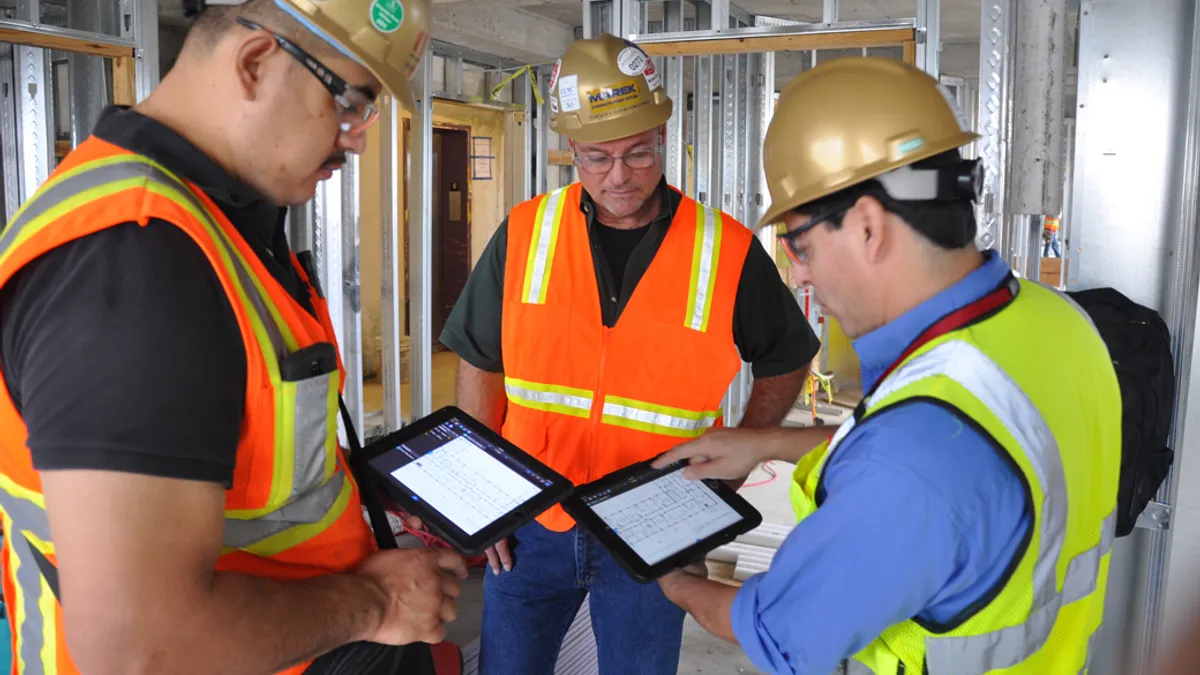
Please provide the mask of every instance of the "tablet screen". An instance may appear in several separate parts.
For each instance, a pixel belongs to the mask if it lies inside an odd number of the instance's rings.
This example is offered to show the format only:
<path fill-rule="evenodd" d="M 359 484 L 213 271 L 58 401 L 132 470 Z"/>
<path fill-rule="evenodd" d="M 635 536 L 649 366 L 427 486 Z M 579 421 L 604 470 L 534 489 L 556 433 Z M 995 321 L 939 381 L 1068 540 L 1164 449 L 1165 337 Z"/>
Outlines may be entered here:
<path fill-rule="evenodd" d="M 666 474 L 654 473 L 633 477 L 621 484 L 584 498 L 583 502 L 622 540 L 650 566 L 742 520 L 742 516 L 702 481 L 684 479 L 681 468 Z"/>
<path fill-rule="evenodd" d="M 370 463 L 427 504 L 468 535 L 473 535 L 553 485 L 552 481 L 520 463 L 512 456 L 457 420 L 450 419 L 372 459 Z"/>

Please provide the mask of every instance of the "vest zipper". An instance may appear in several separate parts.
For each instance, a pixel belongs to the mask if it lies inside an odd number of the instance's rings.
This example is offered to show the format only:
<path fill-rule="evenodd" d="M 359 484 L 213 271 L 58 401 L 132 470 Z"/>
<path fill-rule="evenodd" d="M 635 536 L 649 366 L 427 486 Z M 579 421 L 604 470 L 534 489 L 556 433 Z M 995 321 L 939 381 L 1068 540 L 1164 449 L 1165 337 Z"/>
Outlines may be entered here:
<path fill-rule="evenodd" d="M 595 392 L 592 413 L 592 430 L 587 469 L 588 473 L 587 480 L 589 482 L 597 478 L 594 474 L 594 470 L 596 451 L 596 440 L 599 434 L 599 427 L 603 412 L 605 369 L 607 350 L 611 329 L 605 325 L 602 329 L 602 342 L 597 382 L 597 388 Z"/>
<path fill-rule="evenodd" d="M 895 675 L 905 675 L 906 670 L 905 665 L 902 660 L 898 665 L 897 674 Z"/>

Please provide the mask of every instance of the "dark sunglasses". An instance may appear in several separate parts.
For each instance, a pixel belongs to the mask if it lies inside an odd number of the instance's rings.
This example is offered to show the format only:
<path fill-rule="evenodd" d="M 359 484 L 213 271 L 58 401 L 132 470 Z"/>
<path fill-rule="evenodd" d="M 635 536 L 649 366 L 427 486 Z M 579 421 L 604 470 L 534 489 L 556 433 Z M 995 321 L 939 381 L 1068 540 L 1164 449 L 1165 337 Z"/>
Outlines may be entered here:
<path fill-rule="evenodd" d="M 342 131 L 351 134 L 361 134 L 379 118 L 379 111 L 373 100 L 373 96 L 349 84 L 317 59 L 296 44 L 250 20 L 239 17 L 234 20 L 239 24 L 251 30 L 261 30 L 272 36 L 279 46 L 313 74 L 325 87 L 333 97 L 338 105 L 339 117 Z"/>

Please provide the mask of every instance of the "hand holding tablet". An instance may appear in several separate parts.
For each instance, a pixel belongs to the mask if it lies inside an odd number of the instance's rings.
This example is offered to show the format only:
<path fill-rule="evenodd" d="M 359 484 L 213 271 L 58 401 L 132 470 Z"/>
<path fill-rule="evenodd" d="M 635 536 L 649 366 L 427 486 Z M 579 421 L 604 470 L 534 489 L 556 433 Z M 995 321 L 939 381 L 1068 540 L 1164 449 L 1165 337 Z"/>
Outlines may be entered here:
<path fill-rule="evenodd" d="M 363 452 L 376 480 L 397 503 L 464 555 L 478 555 L 558 503 L 598 540 L 633 578 L 646 584 L 759 526 L 762 516 L 739 495 L 719 480 L 689 480 L 683 476 L 686 460 L 656 470 L 648 459 L 584 485 L 572 486 L 568 480 L 455 407 L 449 406 L 369 445 Z"/>

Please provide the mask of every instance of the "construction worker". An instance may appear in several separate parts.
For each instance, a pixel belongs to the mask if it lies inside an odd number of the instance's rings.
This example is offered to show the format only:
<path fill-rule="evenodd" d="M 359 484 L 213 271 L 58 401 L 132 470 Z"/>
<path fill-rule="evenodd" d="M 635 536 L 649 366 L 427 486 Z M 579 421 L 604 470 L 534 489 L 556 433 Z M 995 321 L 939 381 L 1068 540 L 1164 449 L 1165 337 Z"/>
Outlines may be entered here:
<path fill-rule="evenodd" d="M 428 661 L 428 648 L 395 646 L 441 640 L 466 571 L 460 556 L 443 550 L 377 551 L 347 461 L 337 447 L 337 397 L 342 375 L 326 304 L 287 247 L 283 205 L 305 203 L 350 153 L 360 153 L 382 89 L 409 103 L 408 77 L 427 49 L 428 0 L 209 0 L 191 28 L 176 64 L 149 98 L 133 108 L 107 108 L 92 135 L 70 154 L 0 234 L 0 515 L 3 525 L 3 590 L 14 641 L 14 673 L 192 673 L 396 673 L 399 662 Z"/>
<path fill-rule="evenodd" d="M 1043 242 L 1043 257 L 1050 257 L 1050 252 L 1054 251 L 1054 257 L 1061 257 L 1061 252 L 1058 234 L 1060 227 L 1060 221 L 1058 217 L 1048 217 L 1044 217 Z"/>
<path fill-rule="evenodd" d="M 666 184 L 663 171 L 665 124 L 673 110 L 653 63 L 639 47 L 610 35 L 572 43 L 556 66 L 550 81 L 551 128 L 568 138 L 580 181 L 516 206 L 489 243 L 448 320 L 440 340 L 462 357 L 457 384 L 457 404 L 577 484 L 591 481 L 722 425 L 721 402 L 744 359 L 753 364 L 755 381 L 741 426 L 777 426 L 798 397 L 810 359 L 820 346 L 772 260 L 749 230 L 727 214 L 697 203 Z M 674 674 L 677 669 L 684 613 L 665 599 L 657 586 L 638 584 L 557 506 L 488 552 L 492 574 L 485 575 L 480 665 L 482 675 L 550 675 L 565 633 L 587 595 L 602 673 Z"/>
<path fill-rule="evenodd" d="M 790 494 L 799 522 L 773 557 L 770 568 L 735 589 L 705 579 L 700 568 L 672 573 L 659 581 L 667 597 L 688 610 L 710 632 L 740 644 L 756 667 L 771 673 L 828 674 L 843 660 L 849 674 L 1085 673 L 1093 639 L 1101 622 L 1115 517 L 1121 438 L 1121 395 L 1107 348 L 1085 314 L 1056 290 L 1015 277 L 1001 255 L 976 249 L 973 206 L 981 176 L 976 160 L 963 161 L 957 148 L 979 137 L 962 129 L 933 77 L 897 60 L 847 57 L 827 62 L 797 77 L 783 90 L 765 140 L 764 165 L 773 204 L 761 224 L 784 223 L 794 282 L 810 286 L 851 338 L 861 362 L 865 399 L 829 441 L 812 450 L 816 430 L 732 430 L 714 433 L 664 454 L 660 464 L 692 457 L 689 476 L 741 477 L 766 458 L 798 462 Z"/>

